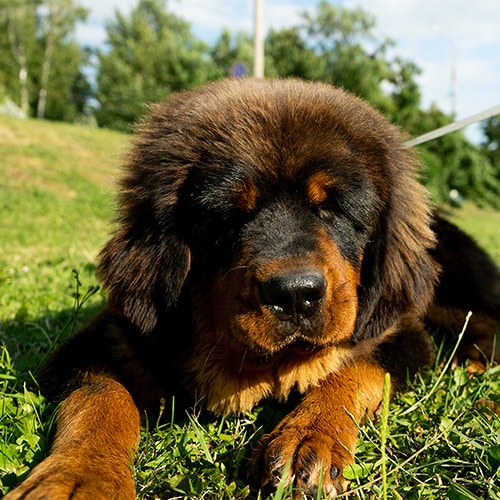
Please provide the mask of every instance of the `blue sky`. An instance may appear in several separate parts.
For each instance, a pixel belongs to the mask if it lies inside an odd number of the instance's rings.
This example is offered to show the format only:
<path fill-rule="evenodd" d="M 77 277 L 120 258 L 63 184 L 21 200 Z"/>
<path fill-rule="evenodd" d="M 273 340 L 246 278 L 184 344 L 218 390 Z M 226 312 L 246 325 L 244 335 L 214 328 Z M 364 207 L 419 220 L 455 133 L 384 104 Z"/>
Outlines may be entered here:
<path fill-rule="evenodd" d="M 332 0 L 335 4 L 347 7 L 360 7 L 376 16 L 377 22 L 377 35 L 393 39 L 396 43 L 394 52 L 416 63 L 423 70 L 418 80 L 422 93 L 424 108 L 434 102 L 447 113 L 451 108 L 451 74 L 453 69 L 456 74 L 456 103 L 457 119 L 462 118 L 496 105 L 500 104 L 500 0 Z M 225 26 L 233 31 L 244 30 L 251 33 L 253 22 L 253 0 L 169 0 L 168 9 L 190 22 L 194 35 L 211 43 Z M 82 43 L 100 45 L 105 38 L 104 21 L 113 18 L 115 8 L 126 14 L 138 0 L 80 0 L 81 4 L 91 10 L 86 24 L 78 27 L 77 36 Z M 277 29 L 295 24 L 301 11 L 313 9 L 318 2 L 314 0 L 262 0 L 265 32 L 271 27 Z M 467 133 L 474 138 L 477 133 L 473 128 Z"/>

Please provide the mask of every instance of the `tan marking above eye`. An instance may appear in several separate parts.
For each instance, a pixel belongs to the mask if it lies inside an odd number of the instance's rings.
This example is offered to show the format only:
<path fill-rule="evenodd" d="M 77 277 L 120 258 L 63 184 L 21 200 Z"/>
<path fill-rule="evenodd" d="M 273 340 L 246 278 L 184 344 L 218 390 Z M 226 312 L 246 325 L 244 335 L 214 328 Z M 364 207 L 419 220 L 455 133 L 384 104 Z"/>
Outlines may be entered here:
<path fill-rule="evenodd" d="M 335 183 L 331 176 L 325 172 L 321 171 L 312 175 L 309 179 L 307 183 L 307 194 L 310 202 L 318 206 L 328 200 L 329 194 L 329 190 L 333 187 Z"/>
<path fill-rule="evenodd" d="M 234 196 L 233 201 L 234 206 L 239 209 L 248 212 L 254 210 L 256 207 L 257 191 L 255 186 L 253 182 L 249 179 L 245 179 L 238 187 L 235 192 Z"/>

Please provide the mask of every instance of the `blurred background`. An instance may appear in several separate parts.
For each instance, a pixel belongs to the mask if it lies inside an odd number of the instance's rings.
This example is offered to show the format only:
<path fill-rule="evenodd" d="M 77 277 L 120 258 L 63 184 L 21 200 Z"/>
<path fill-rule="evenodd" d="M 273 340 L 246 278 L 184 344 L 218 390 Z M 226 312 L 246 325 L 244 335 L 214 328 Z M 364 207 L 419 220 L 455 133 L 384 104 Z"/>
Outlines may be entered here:
<path fill-rule="evenodd" d="M 17 116 L 71 122 L 127 131 L 144 111 L 146 104 L 166 98 L 172 92 L 226 77 L 260 76 L 269 77 L 293 77 L 330 82 L 362 96 L 382 111 L 388 119 L 415 136 L 500 103 L 500 3 L 495 0 L 460 1 L 449 0 L 427 1 L 362 0 L 356 1 L 274 0 L 170 0 L 0 0 L 0 112 Z M 438 201 L 472 200 L 481 204 L 500 206 L 500 120 L 494 118 L 420 147 L 426 164 L 425 181 Z"/>

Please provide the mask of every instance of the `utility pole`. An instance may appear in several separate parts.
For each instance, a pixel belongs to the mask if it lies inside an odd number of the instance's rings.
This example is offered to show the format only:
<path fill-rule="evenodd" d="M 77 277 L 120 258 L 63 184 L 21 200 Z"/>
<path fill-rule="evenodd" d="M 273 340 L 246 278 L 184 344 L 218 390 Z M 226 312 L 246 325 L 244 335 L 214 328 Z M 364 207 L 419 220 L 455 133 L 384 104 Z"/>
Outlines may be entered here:
<path fill-rule="evenodd" d="M 264 44 L 262 22 L 262 0 L 254 0 L 254 48 L 253 71 L 254 78 L 264 78 Z"/>
<path fill-rule="evenodd" d="M 450 98 L 450 111 L 452 116 L 456 118 L 457 108 L 457 56 L 456 43 L 454 39 L 450 36 L 438 25 L 434 24 L 432 27 L 433 31 L 442 36 L 449 43 L 450 49 L 450 92 L 449 90 Z"/>

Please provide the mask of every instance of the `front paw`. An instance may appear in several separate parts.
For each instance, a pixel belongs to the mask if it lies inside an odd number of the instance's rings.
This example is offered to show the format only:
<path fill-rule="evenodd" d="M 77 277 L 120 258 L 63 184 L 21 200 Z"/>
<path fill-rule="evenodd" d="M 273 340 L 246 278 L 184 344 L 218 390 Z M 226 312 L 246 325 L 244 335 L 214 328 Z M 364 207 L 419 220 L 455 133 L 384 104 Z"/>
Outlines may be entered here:
<path fill-rule="evenodd" d="M 353 463 L 357 434 L 356 427 L 352 421 L 346 421 L 342 426 L 326 420 L 309 422 L 301 425 L 300 419 L 288 421 L 284 420 L 273 433 L 263 436 L 252 455 L 252 475 L 260 484 L 264 492 L 268 493 L 276 488 L 281 480 L 294 489 L 293 498 L 299 499 L 304 498 L 316 499 L 319 491 L 323 492 L 321 498 L 332 498 L 346 491 L 349 483 L 343 476 L 344 468 Z"/>
<path fill-rule="evenodd" d="M 49 456 L 32 471 L 24 482 L 6 496 L 4 500 L 64 500 L 68 499 L 77 500 L 107 500 L 111 499 L 120 500 L 135 500 L 136 496 L 131 470 L 127 467 L 120 466 L 104 460 L 97 460 L 93 457 L 86 457 L 82 459 L 62 457 L 55 454 Z"/>

